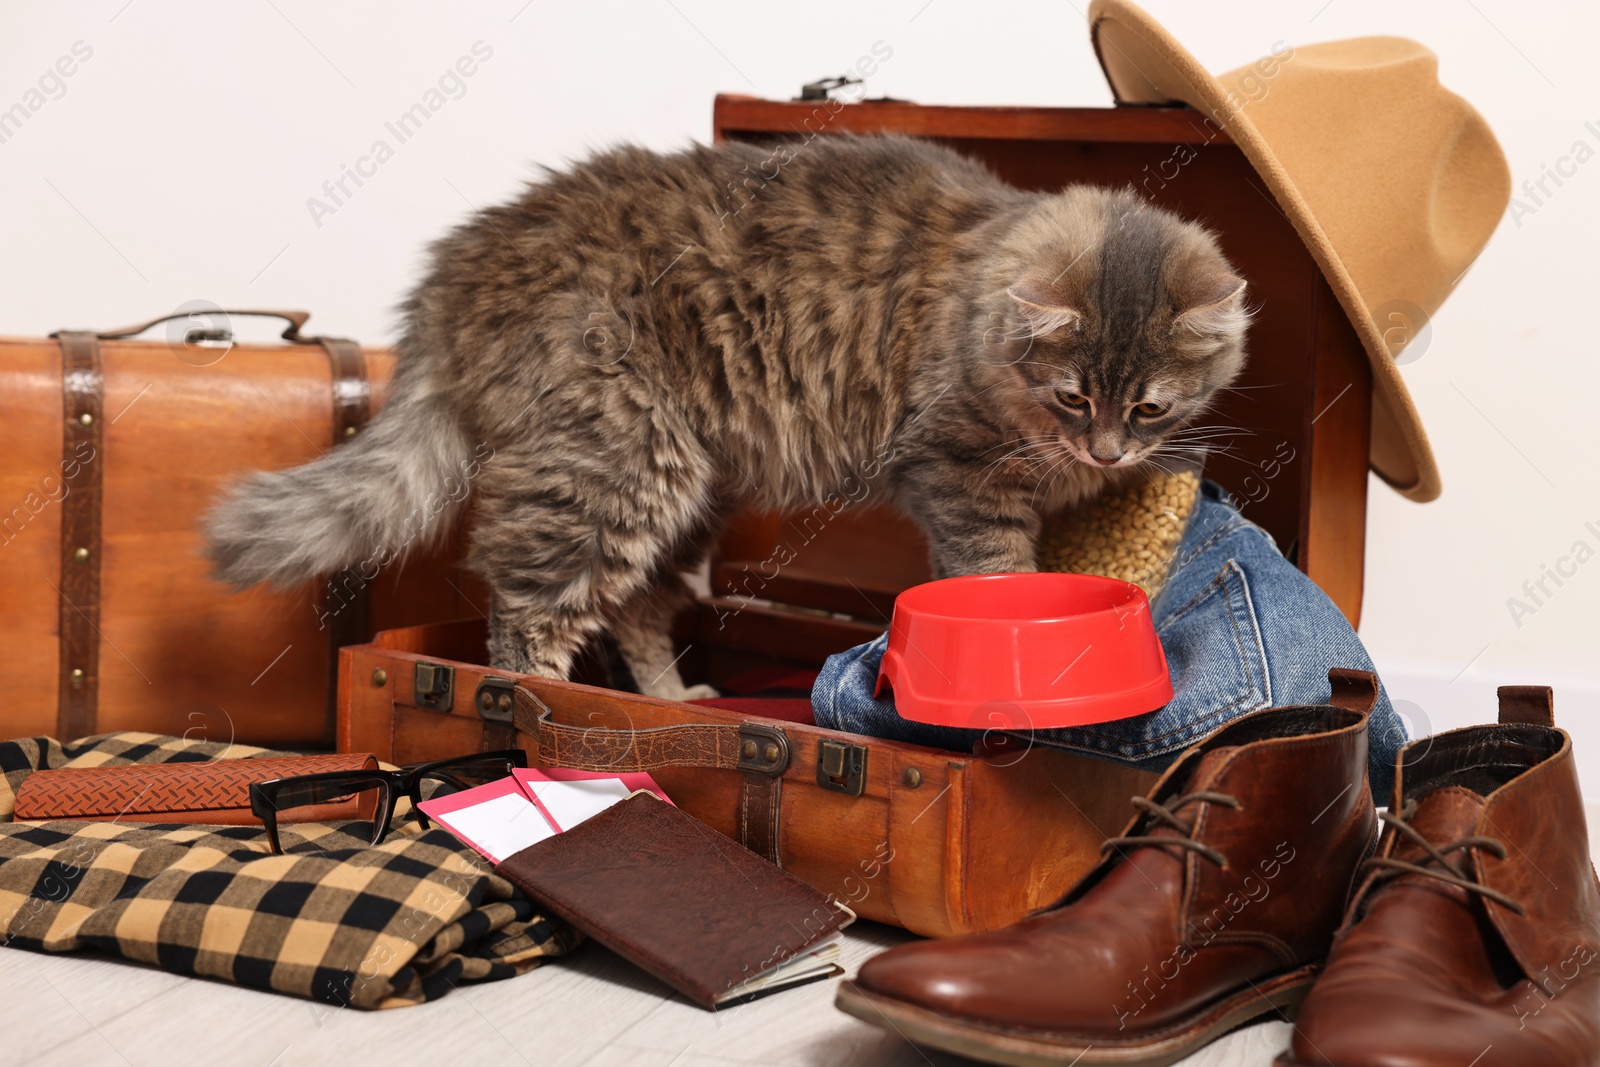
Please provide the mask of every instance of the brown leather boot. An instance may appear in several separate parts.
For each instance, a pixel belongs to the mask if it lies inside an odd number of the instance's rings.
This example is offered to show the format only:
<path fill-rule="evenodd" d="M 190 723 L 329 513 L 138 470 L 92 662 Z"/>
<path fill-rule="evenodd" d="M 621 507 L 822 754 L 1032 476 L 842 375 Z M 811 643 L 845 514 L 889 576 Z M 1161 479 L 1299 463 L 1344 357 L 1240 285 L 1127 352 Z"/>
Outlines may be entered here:
<path fill-rule="evenodd" d="M 1569 735 L 1554 727 L 1548 687 L 1503 687 L 1498 724 L 1461 729 L 1414 742 L 1401 751 L 1389 825 L 1321 978 L 1304 1003 L 1284 1064 L 1348 1067 L 1571 1067 L 1600 1064 L 1600 891 L 1589 854 L 1585 820 Z"/>
<path fill-rule="evenodd" d="M 1107 857 L 1055 907 L 1000 931 L 897 947 L 866 962 L 855 981 L 842 984 L 836 1004 L 865 1021 L 892 1028 L 911 1040 L 999 1064 L 1162 1065 L 1177 1060 L 1247 1020 L 1296 1005 L 1310 985 L 1338 926 L 1359 867 L 1377 842 L 1376 817 L 1366 775 L 1367 715 L 1376 698 L 1376 680 L 1364 672 L 1334 671 L 1332 704 L 1269 709 L 1239 718 L 1187 751 L 1135 805 L 1141 811 L 1121 836 L 1106 842 Z"/>

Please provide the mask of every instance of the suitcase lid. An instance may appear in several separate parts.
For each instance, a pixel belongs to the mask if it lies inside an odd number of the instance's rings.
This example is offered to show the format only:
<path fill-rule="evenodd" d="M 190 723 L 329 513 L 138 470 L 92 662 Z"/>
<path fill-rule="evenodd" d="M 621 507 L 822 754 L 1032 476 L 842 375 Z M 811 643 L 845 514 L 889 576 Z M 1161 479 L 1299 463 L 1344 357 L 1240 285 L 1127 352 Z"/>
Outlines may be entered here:
<path fill-rule="evenodd" d="M 1251 327 L 1247 368 L 1207 421 L 1243 430 L 1209 461 L 1205 474 L 1233 494 L 1246 517 L 1268 530 L 1284 553 L 1318 583 L 1355 624 L 1360 612 L 1371 408 L 1371 373 L 1359 340 L 1303 242 L 1225 132 L 1188 107 L 1086 108 L 928 106 L 890 99 L 848 103 L 833 99 L 767 100 L 745 95 L 719 95 L 714 104 L 714 139 L 770 142 L 844 133 L 894 132 L 937 140 L 988 164 L 1004 179 L 1025 189 L 1054 189 L 1075 181 L 1135 188 L 1153 202 L 1209 226 L 1247 281 L 1259 311 Z M 886 624 L 896 593 L 930 577 L 925 541 L 915 523 L 890 508 L 860 509 L 824 504 L 808 512 L 746 514 L 729 528 L 711 562 L 714 595 L 754 598 Z"/>

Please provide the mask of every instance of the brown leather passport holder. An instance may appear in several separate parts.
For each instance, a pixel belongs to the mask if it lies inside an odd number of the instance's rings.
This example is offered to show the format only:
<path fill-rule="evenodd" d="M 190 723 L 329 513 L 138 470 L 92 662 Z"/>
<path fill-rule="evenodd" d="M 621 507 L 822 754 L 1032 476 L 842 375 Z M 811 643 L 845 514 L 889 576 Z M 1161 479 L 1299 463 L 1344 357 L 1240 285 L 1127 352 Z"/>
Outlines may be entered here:
<path fill-rule="evenodd" d="M 709 1010 L 790 985 L 840 973 L 825 950 L 820 959 L 807 955 L 853 919 L 853 915 L 784 870 L 652 795 L 636 794 L 565 832 L 539 842 L 506 859 L 497 870 L 534 899 L 584 932 Z"/>
<path fill-rule="evenodd" d="M 133 764 L 113 767 L 65 768 L 36 771 L 24 778 L 16 794 L 13 816 L 18 821 L 57 819 L 84 820 L 112 820 L 134 823 L 180 823 L 261 826 L 250 807 L 249 787 L 251 783 L 320 772 L 376 769 L 377 761 L 371 753 L 354 753 L 211 760 L 160 764 Z M 284 810 L 279 822 L 319 822 L 372 818 L 378 791 L 370 790 L 339 802 Z"/>

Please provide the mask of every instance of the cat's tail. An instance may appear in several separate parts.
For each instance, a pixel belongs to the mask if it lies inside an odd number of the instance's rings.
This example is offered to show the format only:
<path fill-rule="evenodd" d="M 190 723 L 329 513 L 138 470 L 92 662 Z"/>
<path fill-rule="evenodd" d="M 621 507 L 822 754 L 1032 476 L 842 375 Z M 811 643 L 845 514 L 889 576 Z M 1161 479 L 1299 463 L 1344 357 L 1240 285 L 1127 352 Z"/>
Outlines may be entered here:
<path fill-rule="evenodd" d="M 448 530 L 466 497 L 483 457 L 472 450 L 456 418 L 442 400 L 418 381 L 399 382 L 388 406 L 355 438 L 311 462 L 286 470 L 257 473 L 231 489 L 202 522 L 207 551 L 218 579 L 240 589 L 265 581 L 283 588 L 348 567 L 360 567 L 364 576 L 431 542 Z"/>

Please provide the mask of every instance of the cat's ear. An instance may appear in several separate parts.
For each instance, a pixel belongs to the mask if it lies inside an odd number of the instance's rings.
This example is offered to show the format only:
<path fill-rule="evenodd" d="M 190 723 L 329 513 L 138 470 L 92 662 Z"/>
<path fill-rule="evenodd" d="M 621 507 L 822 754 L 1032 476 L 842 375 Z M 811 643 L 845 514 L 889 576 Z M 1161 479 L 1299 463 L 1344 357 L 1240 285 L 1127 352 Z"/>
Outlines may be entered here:
<path fill-rule="evenodd" d="M 1187 292 L 1179 296 L 1180 310 L 1173 323 L 1173 329 L 1203 336 L 1226 336 L 1241 333 L 1249 324 L 1251 313 L 1245 302 L 1246 282 L 1238 276 L 1225 272 L 1206 277 Z"/>
<path fill-rule="evenodd" d="M 1062 304 L 1060 296 L 1051 291 L 1047 286 L 1037 281 L 1025 279 L 1008 288 L 1006 292 L 1028 324 L 1033 337 L 1041 337 L 1072 326 L 1082 318 L 1081 313 L 1075 309 Z"/>

